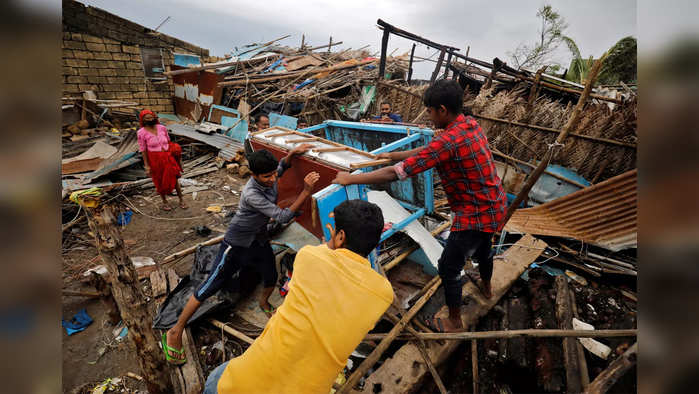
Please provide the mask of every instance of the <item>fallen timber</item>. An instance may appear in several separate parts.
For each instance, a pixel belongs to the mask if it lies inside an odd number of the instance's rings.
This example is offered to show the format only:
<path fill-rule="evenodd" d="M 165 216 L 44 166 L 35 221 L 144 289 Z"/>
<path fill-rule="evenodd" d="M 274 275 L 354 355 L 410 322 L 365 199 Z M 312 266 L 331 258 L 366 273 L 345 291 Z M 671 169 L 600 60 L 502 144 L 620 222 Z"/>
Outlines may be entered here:
<path fill-rule="evenodd" d="M 514 282 L 543 251 L 547 247 L 546 243 L 527 234 L 495 261 L 492 282 L 493 298 L 483 300 L 477 287 L 471 281 L 464 286 L 463 293 L 468 295 L 476 302 L 471 302 L 462 309 L 462 319 L 465 326 L 474 326 L 480 317 L 485 315 L 509 289 Z M 412 343 L 406 343 L 392 357 L 388 359 L 373 373 L 365 380 L 364 392 L 372 392 L 373 387 L 382 387 L 382 393 L 406 393 L 413 392 L 418 389 L 429 372 L 425 364 L 420 362 L 423 356 L 417 346 Z M 447 341 L 441 344 L 437 341 L 431 341 L 426 343 L 427 352 L 435 366 L 440 365 L 459 346 L 459 341 Z M 436 315 L 440 317 L 447 317 L 448 311 L 444 305 Z"/>

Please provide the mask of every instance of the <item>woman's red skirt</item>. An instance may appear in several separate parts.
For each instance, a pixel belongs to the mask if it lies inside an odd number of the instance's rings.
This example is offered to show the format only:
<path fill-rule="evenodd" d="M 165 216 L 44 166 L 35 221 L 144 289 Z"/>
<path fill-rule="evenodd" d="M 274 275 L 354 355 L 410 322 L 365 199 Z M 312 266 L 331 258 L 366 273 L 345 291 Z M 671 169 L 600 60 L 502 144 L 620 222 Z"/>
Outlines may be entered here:
<path fill-rule="evenodd" d="M 179 144 L 170 142 L 168 151 L 154 152 L 148 151 L 148 158 L 150 166 L 152 179 L 158 194 L 164 195 L 172 193 L 176 186 L 177 180 L 181 175 L 182 170 L 178 164 L 181 156 L 181 148 Z"/>

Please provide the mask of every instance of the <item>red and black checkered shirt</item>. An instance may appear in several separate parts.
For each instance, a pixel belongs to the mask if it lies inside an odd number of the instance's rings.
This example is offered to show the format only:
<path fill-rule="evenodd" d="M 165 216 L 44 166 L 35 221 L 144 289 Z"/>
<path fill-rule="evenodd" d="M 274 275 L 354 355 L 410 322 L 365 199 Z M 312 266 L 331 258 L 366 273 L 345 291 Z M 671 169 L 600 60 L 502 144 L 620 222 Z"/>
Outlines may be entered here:
<path fill-rule="evenodd" d="M 491 151 L 488 146 L 487 139 L 478 123 L 470 116 L 459 115 L 441 134 L 437 136 L 420 152 L 395 165 L 396 174 L 402 180 L 435 167 L 439 175 L 451 209 L 455 213 L 451 231 L 474 230 L 492 233 L 498 231 L 505 214 L 506 204 L 506 196 L 495 168 Z"/>

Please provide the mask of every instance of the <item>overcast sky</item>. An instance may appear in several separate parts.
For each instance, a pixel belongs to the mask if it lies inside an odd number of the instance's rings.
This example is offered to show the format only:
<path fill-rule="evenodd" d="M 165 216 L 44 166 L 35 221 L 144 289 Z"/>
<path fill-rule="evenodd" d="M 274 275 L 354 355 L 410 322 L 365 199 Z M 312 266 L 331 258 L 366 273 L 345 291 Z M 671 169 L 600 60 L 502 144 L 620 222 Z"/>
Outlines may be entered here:
<path fill-rule="evenodd" d="M 535 12 L 545 1 L 520 1 L 498 2 L 490 0 L 455 1 L 368 0 L 336 1 L 305 0 L 287 1 L 276 0 L 235 2 L 222 0 L 193 1 L 171 0 L 84 0 L 85 4 L 95 6 L 153 29 L 168 16 L 172 17 L 159 31 L 211 50 L 211 54 L 221 56 L 235 47 L 254 42 L 264 42 L 289 34 L 293 35 L 279 44 L 299 47 L 302 33 L 306 35 L 306 41 L 312 45 L 326 44 L 330 36 L 343 42 L 340 48 L 359 48 L 368 44 L 372 53 L 380 50 L 381 33 L 376 26 L 376 20 L 380 18 L 393 25 L 436 42 L 460 48 L 463 54 L 470 45 L 470 56 L 489 61 L 496 57 L 508 61 L 506 53 L 522 42 L 534 42 L 539 24 Z M 593 55 L 597 57 L 621 38 L 630 35 L 636 36 L 636 0 L 562 0 L 548 2 L 570 23 L 566 33 L 576 41 L 583 56 Z M 407 40 L 393 36 L 389 41 L 389 53 L 397 48 L 396 55 L 410 50 L 412 44 Z M 417 78 L 428 78 L 435 63 L 422 63 L 416 70 Z M 566 67 L 570 60 L 570 54 L 562 46 L 556 58 Z M 417 46 L 416 55 L 425 56 L 433 54 L 434 50 L 428 51 L 425 46 Z"/>

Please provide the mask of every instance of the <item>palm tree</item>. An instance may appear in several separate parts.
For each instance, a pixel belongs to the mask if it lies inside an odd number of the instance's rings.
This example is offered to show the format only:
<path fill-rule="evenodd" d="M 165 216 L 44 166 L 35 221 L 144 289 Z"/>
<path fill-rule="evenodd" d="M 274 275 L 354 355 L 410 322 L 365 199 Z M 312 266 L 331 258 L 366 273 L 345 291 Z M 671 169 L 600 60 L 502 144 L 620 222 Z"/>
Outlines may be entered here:
<path fill-rule="evenodd" d="M 636 56 L 637 42 L 634 37 L 629 36 L 623 38 L 613 45 L 603 56 L 606 56 L 603 67 L 597 80 L 599 84 L 616 84 L 620 82 L 636 82 L 637 77 L 636 68 Z M 577 45 L 573 39 L 564 35 L 562 39 L 565 43 L 573 56 L 570 66 L 565 76 L 567 80 L 578 83 L 584 82 L 595 59 L 591 56 L 584 60 Z"/>

